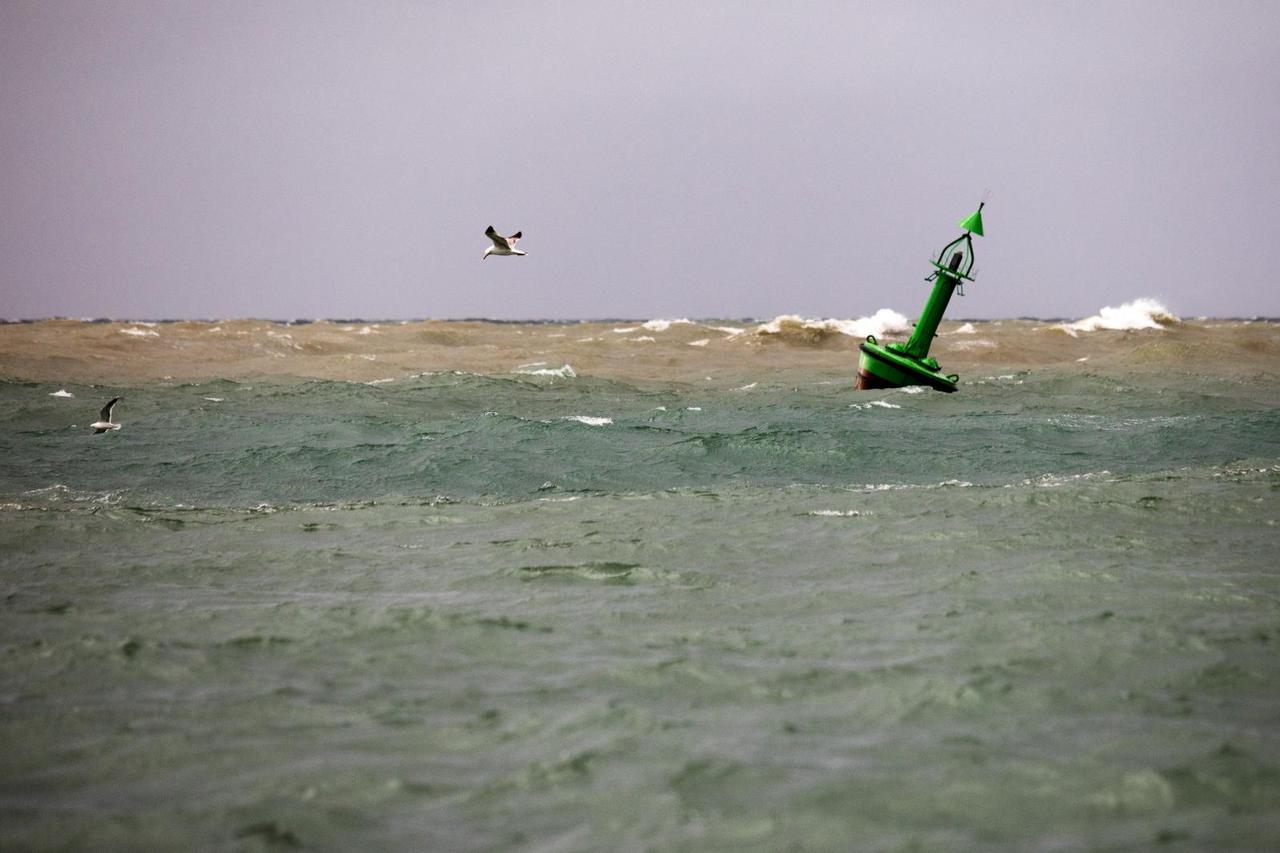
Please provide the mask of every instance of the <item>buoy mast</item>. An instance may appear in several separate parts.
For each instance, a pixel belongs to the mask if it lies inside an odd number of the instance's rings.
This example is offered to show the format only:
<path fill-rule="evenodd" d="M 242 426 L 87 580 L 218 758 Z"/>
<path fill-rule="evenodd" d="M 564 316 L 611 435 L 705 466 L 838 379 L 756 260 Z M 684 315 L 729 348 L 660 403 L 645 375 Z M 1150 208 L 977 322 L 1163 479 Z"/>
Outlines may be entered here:
<path fill-rule="evenodd" d="M 880 344 L 873 335 L 860 345 L 860 356 L 855 389 L 864 390 L 922 385 L 946 392 L 954 392 L 959 378 L 956 374 L 942 374 L 936 360 L 927 356 L 936 331 L 955 289 L 970 280 L 974 257 L 971 235 L 983 236 L 982 208 L 985 202 L 959 225 L 966 232 L 944 247 L 932 264 L 936 269 L 925 281 L 934 281 L 934 285 L 909 340 L 905 343 Z"/>

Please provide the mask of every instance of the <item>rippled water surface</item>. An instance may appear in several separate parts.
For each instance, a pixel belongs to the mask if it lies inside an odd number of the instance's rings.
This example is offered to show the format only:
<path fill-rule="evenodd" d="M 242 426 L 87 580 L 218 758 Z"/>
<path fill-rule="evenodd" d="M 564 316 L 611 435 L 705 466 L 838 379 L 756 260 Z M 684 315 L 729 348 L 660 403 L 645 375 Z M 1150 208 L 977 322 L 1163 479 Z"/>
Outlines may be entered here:
<path fill-rule="evenodd" d="M 1280 840 L 1280 576 L 1275 567 L 1280 486 L 1280 335 L 1273 324 L 1183 323 L 1163 330 L 1078 332 L 1029 321 L 945 326 L 936 354 L 962 376 L 960 392 L 853 392 L 854 341 L 835 330 L 800 326 L 755 334 L 744 324 L 310 324 L 35 324 L 0 328 L 0 574 L 4 598 L 0 632 L 0 848 L 15 849 L 1009 850 L 1270 849 Z M 119 394 L 120 432 L 88 434 L 100 404 Z"/>

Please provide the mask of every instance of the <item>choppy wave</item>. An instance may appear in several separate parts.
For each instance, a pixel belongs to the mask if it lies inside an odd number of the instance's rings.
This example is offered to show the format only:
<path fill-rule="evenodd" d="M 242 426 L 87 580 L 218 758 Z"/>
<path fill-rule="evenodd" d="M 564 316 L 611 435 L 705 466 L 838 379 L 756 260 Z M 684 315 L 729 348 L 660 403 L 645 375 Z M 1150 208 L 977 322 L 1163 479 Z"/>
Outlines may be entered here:
<path fill-rule="evenodd" d="M 505 849 L 1031 849 L 1078 838 L 1121 849 L 1268 849 L 1280 799 L 1273 707 L 1277 672 L 1274 548 L 1280 478 L 1280 326 L 1213 327 L 1192 320 L 1164 333 L 1069 335 L 1032 321 L 972 324 L 977 332 L 939 341 L 939 358 L 966 377 L 958 393 L 852 390 L 857 342 L 836 331 L 828 347 L 762 344 L 755 334 L 719 339 L 708 324 L 671 326 L 638 345 L 596 327 L 416 323 L 362 336 L 320 323 L 294 328 L 227 321 L 225 334 L 181 323 L 139 343 L 110 326 L 35 324 L 0 331 L 0 533 L 6 565 L 0 665 L 9 782 L 0 849 L 38 849 L 61 837 L 85 848 L 138 848 Z M 78 428 L 119 393 L 127 427 L 100 442 Z M 1000 346 L 951 354 L 950 344 L 985 340 Z M 1092 750 L 1102 720 L 1109 748 Z"/>
<path fill-rule="evenodd" d="M 133 323 L 54 320 L 0 326 L 0 363 L 3 377 L 47 382 L 46 394 L 60 390 L 96 398 L 84 385 L 113 387 L 148 381 L 209 381 L 218 379 L 307 378 L 386 384 L 388 380 L 455 371 L 488 376 L 519 374 L 559 378 L 590 377 L 657 382 L 711 382 L 731 389 L 770 376 L 811 374 L 830 382 L 832 371 L 850 375 L 856 368 L 856 343 L 870 334 L 885 340 L 903 340 L 912 328 L 906 317 L 887 308 L 857 319 L 815 318 L 785 313 L 765 322 L 665 319 L 622 325 L 617 321 L 566 324 L 433 321 L 362 326 L 324 321 L 290 326 L 258 320 L 177 321 L 152 328 Z M 966 378 L 1016 366 L 1088 363 L 1091 370 L 1169 369 L 1183 363 L 1205 371 L 1223 365 L 1236 372 L 1272 372 L 1280 345 L 1280 326 L 1273 322 L 1231 323 L 1178 320 L 1155 300 L 1136 300 L 1079 321 L 1050 325 L 1036 320 L 943 322 L 935 354 L 945 368 Z M 1129 334 L 1106 333 L 1104 329 L 1140 330 Z"/>

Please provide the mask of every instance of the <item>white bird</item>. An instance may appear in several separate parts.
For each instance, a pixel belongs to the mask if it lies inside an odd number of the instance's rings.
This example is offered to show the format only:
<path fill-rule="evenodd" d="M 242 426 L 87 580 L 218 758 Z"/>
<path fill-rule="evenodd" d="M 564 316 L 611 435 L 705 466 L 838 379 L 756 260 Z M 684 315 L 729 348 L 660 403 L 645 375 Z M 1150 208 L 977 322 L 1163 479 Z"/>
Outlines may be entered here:
<path fill-rule="evenodd" d="M 109 430 L 117 430 L 121 429 L 121 424 L 112 421 L 112 410 L 114 406 L 120 398 L 115 397 L 105 404 L 101 410 L 98 421 L 89 426 L 93 429 L 95 435 L 104 433 Z"/>
<path fill-rule="evenodd" d="M 491 224 L 484 233 L 492 240 L 493 246 L 486 249 L 482 260 L 486 258 L 491 254 L 498 255 L 526 255 L 526 253 L 515 248 L 516 242 L 522 237 L 522 232 L 518 231 L 511 235 L 506 237 L 499 235 Z"/>

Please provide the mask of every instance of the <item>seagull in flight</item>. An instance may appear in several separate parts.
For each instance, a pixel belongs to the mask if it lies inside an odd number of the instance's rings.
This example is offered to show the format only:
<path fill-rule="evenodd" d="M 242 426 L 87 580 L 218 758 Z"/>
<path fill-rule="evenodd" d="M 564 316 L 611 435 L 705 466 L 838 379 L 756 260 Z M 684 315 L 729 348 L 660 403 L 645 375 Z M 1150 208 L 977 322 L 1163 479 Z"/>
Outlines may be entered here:
<path fill-rule="evenodd" d="M 105 404 L 101 410 L 98 421 L 89 426 L 93 429 L 95 435 L 104 433 L 110 430 L 117 430 L 121 429 L 122 425 L 112 421 L 112 411 L 114 406 L 120 398 L 115 397 Z"/>
<path fill-rule="evenodd" d="M 482 260 L 486 258 L 491 254 L 498 255 L 526 255 L 526 252 L 516 249 L 516 242 L 522 237 L 522 232 L 518 231 L 511 235 L 505 237 L 498 234 L 491 224 L 484 233 L 492 240 L 493 246 L 486 249 Z"/>

